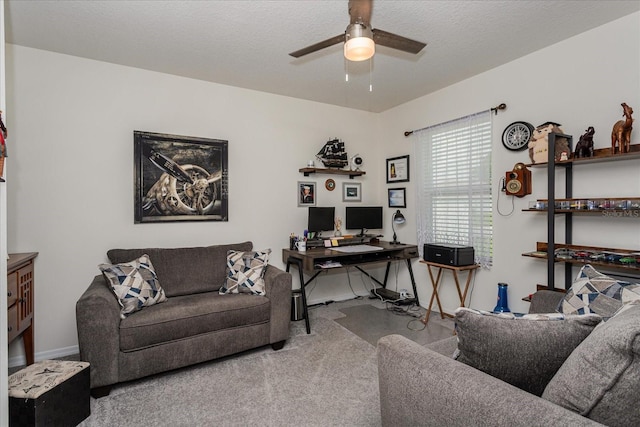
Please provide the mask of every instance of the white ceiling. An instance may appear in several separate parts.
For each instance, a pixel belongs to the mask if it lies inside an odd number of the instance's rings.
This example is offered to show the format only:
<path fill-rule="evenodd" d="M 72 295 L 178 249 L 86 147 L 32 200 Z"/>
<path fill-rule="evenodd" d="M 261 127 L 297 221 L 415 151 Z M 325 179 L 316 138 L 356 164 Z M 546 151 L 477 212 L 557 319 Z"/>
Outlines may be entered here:
<path fill-rule="evenodd" d="M 344 32 L 349 20 L 347 9 L 348 0 L 233 1 L 229 0 L 203 1 L 112 1 L 92 0 L 74 1 L 6 0 L 6 39 L 9 43 L 171 74 L 374 112 L 380 112 L 437 90 L 613 20 L 640 10 L 640 1 L 539 1 L 512 0 L 506 1 L 434 1 L 374 0 L 371 26 L 427 43 L 427 47 L 417 56 L 379 46 L 370 68 L 369 61 L 348 64 L 349 82 L 345 83 L 345 62 L 342 55 L 342 45 L 336 45 L 298 59 L 291 58 L 288 53 Z M 374 91 L 369 92 L 370 77 Z"/>

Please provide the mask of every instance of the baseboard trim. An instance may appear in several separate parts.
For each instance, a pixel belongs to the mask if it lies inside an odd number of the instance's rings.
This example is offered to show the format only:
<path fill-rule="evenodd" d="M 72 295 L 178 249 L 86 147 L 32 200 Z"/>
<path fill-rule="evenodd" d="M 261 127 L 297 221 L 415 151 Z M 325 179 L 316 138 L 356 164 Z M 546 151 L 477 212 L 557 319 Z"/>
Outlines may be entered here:
<path fill-rule="evenodd" d="M 79 353 L 79 349 L 78 345 L 68 347 L 50 350 L 36 353 L 34 357 L 36 361 L 54 359 L 67 356 L 73 355 Z M 8 363 L 9 368 L 26 365 L 26 358 L 24 355 L 20 355 L 9 358 Z"/>

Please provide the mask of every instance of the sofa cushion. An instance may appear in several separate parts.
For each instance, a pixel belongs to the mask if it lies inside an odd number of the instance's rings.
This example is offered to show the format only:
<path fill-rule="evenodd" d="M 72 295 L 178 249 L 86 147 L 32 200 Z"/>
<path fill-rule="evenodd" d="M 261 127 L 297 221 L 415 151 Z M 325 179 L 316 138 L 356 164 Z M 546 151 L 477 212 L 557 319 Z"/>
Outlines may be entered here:
<path fill-rule="evenodd" d="M 547 386 L 541 397 L 603 424 L 625 426 L 640 425 L 640 407 L 637 403 L 640 380 L 640 305 L 636 303 L 626 306 L 624 310 L 596 328 L 570 355 Z"/>
<path fill-rule="evenodd" d="M 120 324 L 120 351 L 130 351 L 159 344 L 222 330 L 231 330 L 269 322 L 270 310 L 270 299 L 248 294 L 241 294 L 221 296 L 216 292 L 210 292 L 169 298 L 158 310 L 156 306 L 146 309 L 124 319 Z"/>
<path fill-rule="evenodd" d="M 123 318 L 127 315 L 146 307 L 163 302 L 167 299 L 158 279 L 153 265 L 150 260 L 148 255 L 145 254 L 137 259 L 127 262 L 113 265 L 109 264 L 100 264 L 98 267 L 103 273 L 117 297 L 121 307 L 121 315 Z"/>
<path fill-rule="evenodd" d="M 253 248 L 251 241 L 242 243 L 210 246 L 206 247 L 172 248 L 122 249 L 111 249 L 106 253 L 112 263 L 126 262 L 147 253 L 155 266 L 158 278 L 162 284 L 167 297 L 197 293 L 201 292 L 218 291 L 224 281 L 226 272 L 226 259 L 228 250 L 249 251 Z"/>
<path fill-rule="evenodd" d="M 542 394 L 547 384 L 573 350 L 602 321 L 599 315 L 563 315 L 558 313 L 544 314 L 533 314 L 520 317 L 489 313 L 465 308 L 458 308 L 455 313 L 456 330 L 458 337 L 458 351 L 457 360 L 538 396 Z"/>
<path fill-rule="evenodd" d="M 581 268 L 575 280 L 558 307 L 558 312 L 569 314 L 582 314 L 593 313 L 600 314 L 606 320 L 613 316 L 623 305 L 633 301 L 640 300 L 640 285 L 616 279 L 601 273 L 588 264 Z"/>
<path fill-rule="evenodd" d="M 264 251 L 251 251 L 247 252 L 230 250 L 227 256 L 227 277 L 219 291 L 220 294 L 237 293 L 242 292 L 251 293 L 257 295 L 265 295 L 265 289 L 264 274 L 268 265 L 268 261 L 271 250 L 268 249 Z"/>

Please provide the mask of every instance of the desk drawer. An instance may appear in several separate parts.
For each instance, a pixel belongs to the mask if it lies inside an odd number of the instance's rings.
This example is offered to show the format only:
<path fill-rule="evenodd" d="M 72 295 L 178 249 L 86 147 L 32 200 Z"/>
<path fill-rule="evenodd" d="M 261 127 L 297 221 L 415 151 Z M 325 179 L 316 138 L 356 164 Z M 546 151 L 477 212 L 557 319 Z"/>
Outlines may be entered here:
<path fill-rule="evenodd" d="M 419 254 L 417 246 L 410 248 L 405 248 L 403 251 L 403 257 L 408 259 L 411 258 L 415 258 L 419 257 Z"/>
<path fill-rule="evenodd" d="M 18 315 L 17 304 L 8 309 L 8 322 L 7 326 L 8 336 L 8 342 L 11 343 L 15 338 L 19 336 L 18 319 Z"/>
<path fill-rule="evenodd" d="M 17 273 L 14 272 L 8 275 L 7 280 L 7 307 L 11 307 L 16 301 L 18 296 Z"/>

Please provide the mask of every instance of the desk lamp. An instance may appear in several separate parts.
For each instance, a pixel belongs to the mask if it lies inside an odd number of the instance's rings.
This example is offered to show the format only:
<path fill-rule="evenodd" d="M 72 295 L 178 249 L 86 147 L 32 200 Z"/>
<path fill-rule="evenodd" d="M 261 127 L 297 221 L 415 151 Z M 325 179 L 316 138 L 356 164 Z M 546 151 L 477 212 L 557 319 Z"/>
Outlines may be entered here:
<path fill-rule="evenodd" d="M 392 215 L 392 218 L 393 242 L 392 240 L 391 244 L 401 244 L 399 243 L 401 242 L 397 241 L 397 237 L 395 229 L 395 224 L 402 224 L 406 222 L 405 218 L 398 208 L 398 210 Z"/>

